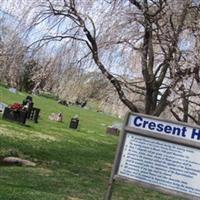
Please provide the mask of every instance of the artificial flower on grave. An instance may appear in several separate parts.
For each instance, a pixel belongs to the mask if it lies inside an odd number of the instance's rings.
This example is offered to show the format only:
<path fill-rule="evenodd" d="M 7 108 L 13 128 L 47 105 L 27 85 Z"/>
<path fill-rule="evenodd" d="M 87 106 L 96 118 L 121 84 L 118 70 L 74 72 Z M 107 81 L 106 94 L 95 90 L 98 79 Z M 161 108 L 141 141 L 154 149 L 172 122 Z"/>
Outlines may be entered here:
<path fill-rule="evenodd" d="M 16 111 L 18 111 L 22 110 L 23 106 L 23 105 L 19 103 L 15 103 L 9 106 L 11 110 Z"/>

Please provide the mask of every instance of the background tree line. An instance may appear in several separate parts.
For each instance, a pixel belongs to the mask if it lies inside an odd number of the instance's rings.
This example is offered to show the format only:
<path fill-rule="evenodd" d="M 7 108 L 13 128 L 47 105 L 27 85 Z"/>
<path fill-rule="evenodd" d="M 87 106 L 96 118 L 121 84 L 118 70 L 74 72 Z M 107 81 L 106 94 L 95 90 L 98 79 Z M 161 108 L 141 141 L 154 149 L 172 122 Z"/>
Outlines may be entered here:
<path fill-rule="evenodd" d="M 1 81 L 11 85 L 15 83 L 17 87 L 23 88 L 22 84 L 30 87 L 25 90 L 33 91 L 42 90 L 51 91 L 59 95 L 63 98 L 95 98 L 113 102 L 116 97 L 130 110 L 158 116 L 163 115 L 171 116 L 180 121 L 191 121 L 200 124 L 199 79 L 199 53 L 200 47 L 199 42 L 200 38 L 199 33 L 199 2 L 192 0 L 135 0 L 123 1 L 119 0 L 111 1 L 101 0 L 97 1 L 61 0 L 42 0 L 40 1 L 32 1 L 31 8 L 32 12 L 28 12 L 30 20 L 26 24 L 29 35 L 33 34 L 36 29 L 40 30 L 40 34 L 34 37 L 30 43 L 26 42 L 21 37 L 17 37 L 18 43 L 13 41 L 16 47 L 12 48 L 12 42 L 7 42 L 12 50 L 18 52 L 8 56 L 3 62 L 6 67 L 2 68 Z M 8 49 L 8 45 L 4 45 L 5 39 L 1 44 L 2 49 Z M 111 94 L 115 94 L 111 100 L 107 100 Z"/>

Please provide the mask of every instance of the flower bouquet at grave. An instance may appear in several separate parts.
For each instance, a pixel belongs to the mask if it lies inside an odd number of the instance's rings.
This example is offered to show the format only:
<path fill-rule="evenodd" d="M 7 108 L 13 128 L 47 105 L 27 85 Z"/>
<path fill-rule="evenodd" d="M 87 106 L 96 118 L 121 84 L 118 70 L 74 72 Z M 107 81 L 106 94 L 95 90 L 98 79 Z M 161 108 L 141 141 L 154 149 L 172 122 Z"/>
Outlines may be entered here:
<path fill-rule="evenodd" d="M 23 110 L 25 109 L 24 108 L 22 104 L 18 103 L 13 103 L 15 104 L 12 104 L 5 108 L 3 115 L 3 119 L 5 119 L 18 122 L 24 124 L 25 124 L 27 116 L 27 112 Z"/>
<path fill-rule="evenodd" d="M 23 109 L 23 105 L 18 103 L 15 103 L 9 106 L 9 107 L 12 111 L 17 112 L 22 110 Z"/>

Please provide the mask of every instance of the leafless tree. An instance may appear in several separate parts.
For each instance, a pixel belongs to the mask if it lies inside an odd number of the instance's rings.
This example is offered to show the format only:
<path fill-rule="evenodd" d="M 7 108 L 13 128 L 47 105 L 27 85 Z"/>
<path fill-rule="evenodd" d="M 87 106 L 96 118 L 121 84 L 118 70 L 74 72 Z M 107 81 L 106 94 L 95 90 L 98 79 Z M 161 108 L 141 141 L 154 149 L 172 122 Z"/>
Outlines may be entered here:
<path fill-rule="evenodd" d="M 14 30 L 7 25 L 2 22 L 0 25 L 1 30 L 3 31 L 1 35 L 1 43 L 0 52 L 1 50 L 0 59 L 1 70 L 0 77 L 0 81 L 5 83 L 13 87 L 16 87 L 20 85 L 22 72 L 23 72 L 23 65 L 25 53 L 25 47 L 22 41 L 19 36 L 19 33 L 14 31 Z"/>
<path fill-rule="evenodd" d="M 101 72 L 116 90 L 121 101 L 132 111 L 145 113 L 158 116 L 168 107 L 176 119 L 186 121 L 190 118 L 194 121 L 197 114 L 191 114 L 192 104 L 198 104 L 197 97 L 199 84 L 199 63 L 198 59 L 199 45 L 199 5 L 195 4 L 192 0 L 161 0 L 157 1 L 151 0 L 135 0 L 123 1 L 117 0 L 110 2 L 102 0 L 95 1 L 65 0 L 42 0 L 37 2 L 37 6 L 33 8 L 35 12 L 29 31 L 39 26 L 42 31 L 41 38 L 36 40 L 31 46 L 42 47 L 50 42 L 59 43 L 70 48 L 71 44 L 77 50 L 73 57 L 76 58 L 77 63 L 81 63 L 85 59 L 92 59 Z M 139 95 L 144 102 L 143 108 L 131 98 L 135 95 Z M 185 48 L 187 42 L 195 42 L 195 48 L 192 46 Z M 62 55 L 67 59 L 69 55 Z M 184 35 L 188 32 L 188 38 Z M 191 54 L 194 59 L 190 59 Z M 178 109 L 178 116 L 176 111 Z"/>

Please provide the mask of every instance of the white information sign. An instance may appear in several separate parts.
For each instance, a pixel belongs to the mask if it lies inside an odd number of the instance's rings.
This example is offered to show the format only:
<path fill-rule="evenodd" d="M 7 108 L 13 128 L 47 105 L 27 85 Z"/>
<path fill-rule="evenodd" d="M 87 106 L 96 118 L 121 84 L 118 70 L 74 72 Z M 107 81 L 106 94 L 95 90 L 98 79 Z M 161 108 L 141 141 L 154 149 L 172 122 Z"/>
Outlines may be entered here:
<path fill-rule="evenodd" d="M 188 147 L 181 145 L 159 140 L 138 135 L 131 133 L 127 133 L 124 144 L 117 174 L 125 178 L 132 179 L 168 189 L 177 191 L 200 197 L 200 150 L 198 149 Z"/>
<path fill-rule="evenodd" d="M 189 199 L 196 200 L 200 199 L 200 126 L 194 126 L 184 123 L 166 120 L 151 116 L 135 113 L 128 113 L 122 130 L 113 168 L 109 182 L 108 188 L 106 193 L 105 200 L 111 200 L 114 180 L 120 179 L 142 185 L 144 187 L 158 190 L 165 193 L 183 197 Z"/>
<path fill-rule="evenodd" d="M 128 122 L 128 126 L 131 127 L 146 131 L 154 132 L 155 133 L 165 135 L 176 137 L 187 140 L 198 142 L 200 141 L 200 129 L 198 128 L 189 126 L 185 124 L 177 124 L 173 122 L 164 121 L 159 119 L 153 119 L 149 117 L 146 117 L 138 115 L 131 115 L 129 118 Z"/>

